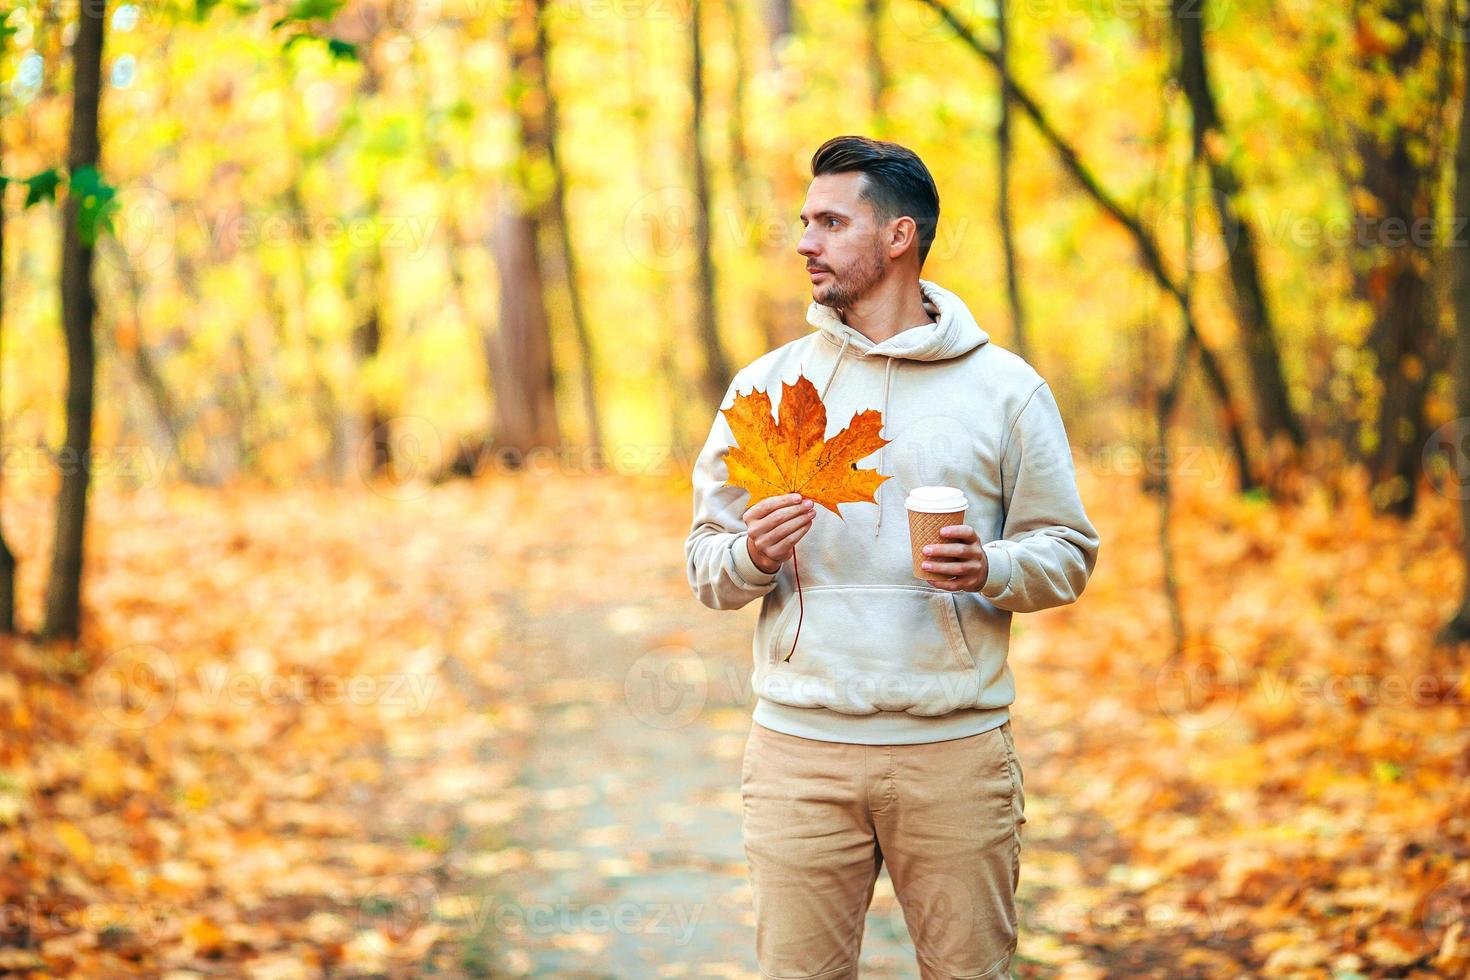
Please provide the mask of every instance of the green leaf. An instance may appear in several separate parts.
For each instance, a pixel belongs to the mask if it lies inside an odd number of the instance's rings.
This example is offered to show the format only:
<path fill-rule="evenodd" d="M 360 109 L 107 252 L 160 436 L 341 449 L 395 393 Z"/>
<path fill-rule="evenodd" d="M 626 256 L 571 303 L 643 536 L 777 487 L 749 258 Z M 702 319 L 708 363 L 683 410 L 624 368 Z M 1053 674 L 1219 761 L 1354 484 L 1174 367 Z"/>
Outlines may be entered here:
<path fill-rule="evenodd" d="M 1261 505 L 1269 504 L 1271 501 L 1270 493 L 1263 487 L 1257 486 L 1249 489 L 1240 494 L 1241 498 L 1247 502 L 1254 504 Z"/>
<path fill-rule="evenodd" d="M 474 107 L 467 99 L 458 99 L 451 106 L 448 114 L 450 119 L 458 123 L 472 122 L 475 112 Z"/>
<path fill-rule="evenodd" d="M 328 50 L 334 60 L 346 60 L 355 61 L 359 60 L 356 45 L 336 38 L 327 38 Z"/>
<path fill-rule="evenodd" d="M 95 245 L 100 229 L 114 234 L 112 217 L 120 205 L 116 198 L 117 189 L 106 183 L 94 166 L 84 166 L 71 175 L 69 187 L 70 193 L 78 199 L 78 230 L 83 242 L 89 246 Z"/>
<path fill-rule="evenodd" d="M 24 204 L 25 209 L 47 200 L 55 200 L 57 188 L 60 182 L 60 173 L 55 167 L 22 180 L 27 187 L 27 193 Z"/>
<path fill-rule="evenodd" d="M 401 115 L 382 120 L 370 133 L 364 143 L 364 149 L 373 155 L 385 157 L 402 157 L 411 145 L 411 121 Z"/>
<path fill-rule="evenodd" d="M 343 5 L 344 0 L 296 0 L 283 16 L 272 24 L 272 29 L 277 29 L 286 24 L 294 22 L 307 22 L 317 20 L 326 21 L 331 19 Z"/>
<path fill-rule="evenodd" d="M 1402 768 L 1394 762 L 1380 759 L 1373 762 L 1373 775 L 1378 782 L 1385 783 L 1398 781 L 1403 775 Z"/>

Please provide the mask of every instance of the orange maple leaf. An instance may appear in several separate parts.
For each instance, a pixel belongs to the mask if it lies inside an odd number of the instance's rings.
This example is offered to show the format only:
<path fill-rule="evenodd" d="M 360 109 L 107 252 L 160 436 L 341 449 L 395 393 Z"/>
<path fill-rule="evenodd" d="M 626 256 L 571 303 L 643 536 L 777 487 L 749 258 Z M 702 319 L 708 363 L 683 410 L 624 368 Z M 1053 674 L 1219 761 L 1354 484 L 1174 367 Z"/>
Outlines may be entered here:
<path fill-rule="evenodd" d="M 825 436 L 827 424 L 826 409 L 812 381 L 800 374 L 794 384 L 782 383 L 779 423 L 773 417 L 769 393 L 758 390 L 738 395 L 730 409 L 721 409 L 738 443 L 727 452 L 728 484 L 750 491 L 749 507 L 765 499 L 796 492 L 827 507 L 841 519 L 838 503 L 876 502 L 875 491 L 884 480 L 892 478 L 873 469 L 858 469 L 857 462 L 890 442 L 879 435 L 883 421 L 880 411 L 869 409 L 856 414 L 846 428 L 828 440 Z M 794 644 L 784 660 L 789 661 L 799 639 L 804 608 L 795 549 L 792 556 L 800 608 Z"/>
<path fill-rule="evenodd" d="M 858 469 L 856 463 L 890 442 L 879 435 L 883 422 L 880 411 L 869 409 L 855 415 L 845 430 L 826 440 L 827 411 L 810 379 L 800 375 L 794 385 L 783 382 L 779 424 L 773 419 L 770 395 L 760 390 L 737 396 L 731 408 L 722 410 L 738 444 L 727 453 L 728 484 L 750 491 L 749 507 L 771 497 L 795 492 L 824 505 L 841 519 L 838 503 L 875 502 L 875 491 L 889 476 L 872 469 Z"/>

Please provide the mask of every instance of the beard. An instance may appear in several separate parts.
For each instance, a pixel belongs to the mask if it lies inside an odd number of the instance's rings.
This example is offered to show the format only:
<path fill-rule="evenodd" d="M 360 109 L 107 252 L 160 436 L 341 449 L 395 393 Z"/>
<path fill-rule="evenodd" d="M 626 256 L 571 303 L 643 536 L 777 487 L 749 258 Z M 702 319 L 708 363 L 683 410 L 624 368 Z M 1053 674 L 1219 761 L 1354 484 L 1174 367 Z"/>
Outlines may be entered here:
<path fill-rule="evenodd" d="M 886 264 L 881 243 L 875 242 L 872 250 L 845 269 L 829 269 L 831 281 L 813 288 L 813 299 L 819 304 L 839 309 L 850 308 L 881 281 L 886 270 Z"/>

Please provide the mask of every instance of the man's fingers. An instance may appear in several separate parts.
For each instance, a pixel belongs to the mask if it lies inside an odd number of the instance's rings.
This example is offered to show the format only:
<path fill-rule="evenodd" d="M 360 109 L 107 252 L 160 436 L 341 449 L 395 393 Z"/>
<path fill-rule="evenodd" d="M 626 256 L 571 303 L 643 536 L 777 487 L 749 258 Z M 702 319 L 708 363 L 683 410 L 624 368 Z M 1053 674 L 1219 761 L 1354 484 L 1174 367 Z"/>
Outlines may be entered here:
<path fill-rule="evenodd" d="M 809 512 L 806 508 L 800 505 L 784 507 L 774 511 L 766 517 L 767 525 L 774 528 L 780 526 Z"/>
<path fill-rule="evenodd" d="M 788 513 L 783 511 L 780 516 L 786 518 L 773 521 L 770 530 L 767 532 L 773 540 L 779 540 L 790 533 L 798 524 L 811 521 L 811 514 L 798 511 Z"/>
<path fill-rule="evenodd" d="M 810 522 L 800 525 L 780 539 L 776 544 L 772 546 L 771 551 L 778 554 L 784 553 L 789 543 L 793 544 L 801 538 L 810 527 Z"/>
<path fill-rule="evenodd" d="M 762 528 L 771 528 L 778 527 L 785 522 L 800 515 L 813 512 L 815 508 L 809 508 L 802 504 L 795 504 L 769 508 L 762 514 L 756 516 L 754 509 L 747 513 L 746 523 L 753 530 L 758 531 Z"/>
<path fill-rule="evenodd" d="M 792 505 L 799 501 L 800 495 L 796 493 L 790 493 L 767 498 L 749 508 L 747 512 L 747 519 L 764 517 L 780 508 Z"/>
<path fill-rule="evenodd" d="M 769 543 L 761 545 L 763 552 L 773 557 L 780 556 L 788 543 L 799 538 L 811 525 L 810 518 L 798 517 L 792 521 L 786 522 L 763 536 L 763 540 Z"/>
<path fill-rule="evenodd" d="M 970 561 L 957 562 L 951 561 L 937 561 L 931 558 L 926 560 L 928 567 L 924 570 L 931 573 L 959 577 L 979 572 L 978 563 Z"/>

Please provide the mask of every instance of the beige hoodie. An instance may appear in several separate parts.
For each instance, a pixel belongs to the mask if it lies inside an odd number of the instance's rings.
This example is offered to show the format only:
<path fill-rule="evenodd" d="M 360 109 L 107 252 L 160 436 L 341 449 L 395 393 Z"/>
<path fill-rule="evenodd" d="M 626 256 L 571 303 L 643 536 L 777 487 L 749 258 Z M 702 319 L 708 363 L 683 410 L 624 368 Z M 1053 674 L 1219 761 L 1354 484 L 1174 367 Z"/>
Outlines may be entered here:
<path fill-rule="evenodd" d="M 1078 495 L 1069 444 L 1056 402 L 1044 380 L 1022 358 L 992 343 L 957 295 L 920 279 L 926 307 L 938 322 L 909 328 L 877 345 L 843 322 L 835 309 L 812 303 L 807 319 L 817 330 L 760 357 L 735 375 L 721 405 L 728 409 L 738 391 L 767 390 L 778 413 L 782 386 L 803 374 L 815 382 L 826 406 L 829 439 L 862 410 L 880 408 L 888 444 L 858 464 L 889 475 L 872 502 L 840 505 L 841 519 L 822 507 L 797 547 L 805 606 L 798 647 L 789 662 L 783 661 L 797 631 L 798 604 L 791 561 L 772 574 L 761 571 L 750 558 L 742 516 L 748 505 L 748 491 L 727 486 L 726 453 L 736 440 L 720 412 L 693 469 L 693 523 L 685 545 L 688 581 L 696 597 L 710 609 L 736 609 L 759 597 L 763 603 L 752 641 L 754 720 L 771 729 L 807 738 L 868 744 L 898 744 L 937 741 L 977 734 L 1006 722 L 1017 689 L 1007 659 L 1011 615 L 1075 602 L 1095 566 L 1099 540 Z M 978 592 L 948 592 L 913 576 L 904 498 L 913 487 L 936 484 L 959 487 L 970 501 L 964 522 L 975 528 L 989 561 L 989 576 Z"/>

